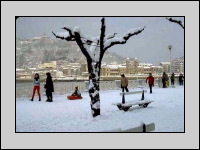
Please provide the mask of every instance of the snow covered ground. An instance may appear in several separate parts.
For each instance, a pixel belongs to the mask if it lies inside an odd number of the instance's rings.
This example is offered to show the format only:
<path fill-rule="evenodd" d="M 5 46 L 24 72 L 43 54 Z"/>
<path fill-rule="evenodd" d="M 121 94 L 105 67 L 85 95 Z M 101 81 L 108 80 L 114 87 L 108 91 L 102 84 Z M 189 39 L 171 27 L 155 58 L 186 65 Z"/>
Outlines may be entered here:
<path fill-rule="evenodd" d="M 92 117 L 90 107 L 90 99 L 88 93 L 82 93 L 83 99 L 81 100 L 71 101 L 66 98 L 69 94 L 61 95 L 54 95 L 54 103 L 49 103 L 45 102 L 47 96 L 42 96 L 42 100 L 40 103 L 37 96 L 35 96 L 35 100 L 32 102 L 26 99 L 22 98 L 16 98 L 16 132 L 98 132 L 107 131 L 119 128 L 123 129 L 127 129 L 139 126 L 142 122 L 146 124 L 151 123 L 155 123 L 155 132 L 184 132 L 184 87 L 176 86 L 176 88 L 161 88 L 155 87 L 152 94 L 149 93 L 149 88 L 147 93 L 145 93 L 145 100 L 155 100 L 146 108 L 136 106 L 132 107 L 126 112 L 120 110 L 115 106 L 111 103 L 121 102 L 122 98 L 119 94 L 121 90 L 100 91 L 101 107 L 101 115 L 95 118 Z M 140 100 L 141 98 L 141 94 L 135 94 L 131 95 L 125 95 L 126 102 Z M 139 90 L 137 89 L 130 89 L 130 91 Z"/>

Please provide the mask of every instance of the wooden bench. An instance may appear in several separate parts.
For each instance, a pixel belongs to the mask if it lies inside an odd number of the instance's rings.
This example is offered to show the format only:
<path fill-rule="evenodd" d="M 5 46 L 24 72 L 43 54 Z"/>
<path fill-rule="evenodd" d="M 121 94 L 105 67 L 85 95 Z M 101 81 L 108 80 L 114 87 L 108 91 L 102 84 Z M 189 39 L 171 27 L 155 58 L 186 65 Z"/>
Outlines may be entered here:
<path fill-rule="evenodd" d="M 146 91 L 148 90 L 145 90 L 141 91 L 125 92 L 119 94 L 122 95 L 122 103 L 112 103 L 112 105 L 114 105 L 118 107 L 120 111 L 121 110 L 128 111 L 130 107 L 134 106 L 135 105 L 143 106 L 145 109 L 151 102 L 155 102 L 151 100 L 144 100 L 144 93 L 148 92 Z M 131 102 L 125 103 L 125 95 L 136 94 L 138 93 L 142 93 L 142 97 L 141 100 L 137 101 L 133 101 Z"/>

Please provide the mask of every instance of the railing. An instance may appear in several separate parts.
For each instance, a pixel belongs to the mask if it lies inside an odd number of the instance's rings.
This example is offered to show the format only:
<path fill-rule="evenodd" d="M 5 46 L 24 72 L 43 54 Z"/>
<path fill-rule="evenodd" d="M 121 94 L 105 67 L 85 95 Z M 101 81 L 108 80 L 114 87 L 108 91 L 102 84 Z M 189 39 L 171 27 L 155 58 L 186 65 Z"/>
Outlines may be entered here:
<path fill-rule="evenodd" d="M 78 86 L 80 91 L 83 92 L 89 91 L 88 90 L 89 81 L 84 81 L 82 82 L 54 82 L 54 94 L 68 94 L 73 92 L 76 86 Z M 30 82 L 26 83 L 17 83 L 16 86 L 16 97 L 23 97 L 30 98 L 32 93 L 33 88 L 33 84 Z M 121 82 L 120 80 L 117 80 L 113 81 L 100 81 L 100 89 L 101 91 L 108 90 L 113 90 L 120 89 L 121 87 Z M 140 79 L 136 80 L 129 80 L 129 83 L 128 88 L 147 87 L 148 85 L 145 81 L 145 79 Z M 162 82 L 161 78 L 156 78 L 155 81 L 154 86 L 161 87 L 162 87 Z M 40 88 L 40 90 L 41 94 L 45 94 L 44 83 L 41 83 Z M 174 84 L 178 84 L 178 79 L 176 79 Z"/>

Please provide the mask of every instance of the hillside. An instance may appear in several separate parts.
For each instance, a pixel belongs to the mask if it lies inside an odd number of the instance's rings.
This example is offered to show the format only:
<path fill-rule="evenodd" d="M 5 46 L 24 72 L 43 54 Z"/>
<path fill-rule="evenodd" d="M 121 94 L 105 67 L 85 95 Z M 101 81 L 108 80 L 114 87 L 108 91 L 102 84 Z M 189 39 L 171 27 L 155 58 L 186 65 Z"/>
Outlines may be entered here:
<path fill-rule="evenodd" d="M 85 57 L 84 56 L 75 42 L 68 42 L 56 39 L 54 40 L 47 37 L 39 37 L 37 38 L 21 40 L 23 39 L 16 39 L 16 68 L 37 67 L 39 64 L 50 61 L 65 60 L 71 62 L 78 62 L 83 59 L 85 59 Z M 102 64 L 103 63 L 107 63 L 107 64 L 115 62 L 117 63 L 121 63 L 125 61 L 125 58 L 122 57 L 114 53 L 110 52 L 106 52 L 104 56 Z"/>

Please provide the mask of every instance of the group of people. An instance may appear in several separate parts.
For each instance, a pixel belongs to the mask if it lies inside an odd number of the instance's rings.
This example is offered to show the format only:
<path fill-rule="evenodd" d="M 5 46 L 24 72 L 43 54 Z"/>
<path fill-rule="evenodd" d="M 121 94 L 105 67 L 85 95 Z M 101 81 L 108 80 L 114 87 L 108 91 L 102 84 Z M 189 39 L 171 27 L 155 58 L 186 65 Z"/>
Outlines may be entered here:
<path fill-rule="evenodd" d="M 46 102 L 53 102 L 53 99 L 52 92 L 54 92 L 54 87 L 51 75 L 48 71 L 48 73 L 46 73 L 46 77 L 45 84 L 44 88 L 46 89 L 46 94 L 47 98 Z M 32 101 L 34 100 L 34 96 L 36 91 L 36 89 L 39 97 L 39 101 L 41 101 L 40 88 L 40 80 L 39 75 L 37 72 L 34 77 L 33 83 L 34 85 L 33 92 L 31 100 Z M 125 89 L 127 93 L 128 91 L 129 93 L 128 86 L 128 79 L 123 73 L 121 76 L 121 85 L 122 91 L 123 93 Z M 150 84 L 149 85 L 150 91 L 151 94 L 152 92 L 152 88 L 154 85 L 154 76 L 153 78 L 152 73 L 149 73 L 149 75 L 146 79 L 146 83 Z M 165 88 L 169 86 L 169 78 L 168 76 L 164 71 L 162 77 L 163 88 Z M 79 86 L 75 87 L 75 91 L 71 96 L 81 97 L 82 99 L 80 91 L 79 92 L 78 87 Z M 175 75 L 173 72 L 170 78 L 171 80 L 171 85 L 174 86 L 175 76 Z M 184 77 L 183 74 L 180 74 L 179 77 L 179 84 L 182 85 L 183 85 L 183 81 Z"/>
<path fill-rule="evenodd" d="M 128 81 L 127 76 L 126 78 L 124 74 L 122 74 L 121 77 L 121 85 L 122 91 L 123 93 L 125 88 L 126 92 L 129 92 L 128 87 L 127 89 L 128 85 Z M 147 77 L 145 81 L 149 84 L 150 92 L 151 94 L 152 92 L 152 88 L 154 85 L 154 76 L 153 78 L 152 73 L 149 73 L 149 76 Z M 164 72 L 163 73 L 162 79 L 163 87 L 164 88 L 165 88 L 169 86 L 169 79 L 168 75 Z M 184 78 L 183 74 L 180 74 L 179 77 L 179 85 L 181 85 L 182 87 Z M 175 76 L 175 75 L 173 72 L 170 78 L 171 80 L 171 85 L 174 86 Z"/>
<path fill-rule="evenodd" d="M 162 77 L 163 88 L 167 88 L 169 85 L 169 77 L 168 76 L 164 71 Z M 179 85 L 183 85 L 183 83 L 184 77 L 182 73 L 180 73 L 179 78 Z M 174 87 L 175 75 L 173 72 L 170 78 L 171 82 L 172 87 L 173 85 Z"/>
<path fill-rule="evenodd" d="M 126 75 L 122 74 L 121 77 L 121 85 L 122 91 L 123 93 L 125 88 L 126 92 L 129 92 L 128 87 L 128 78 L 124 76 Z M 152 88 L 154 85 L 154 78 L 150 72 L 149 75 L 146 79 L 146 84 L 148 82 L 150 89 L 150 93 L 152 93 Z"/>
<path fill-rule="evenodd" d="M 51 75 L 48 71 L 48 73 L 46 73 L 46 78 L 44 87 L 46 91 L 46 94 L 47 98 L 46 102 L 53 102 L 53 99 L 52 92 L 54 92 L 54 87 Z M 40 88 L 40 78 L 38 73 L 36 73 L 33 80 L 33 84 L 34 84 L 32 96 L 31 101 L 35 100 L 34 99 L 35 93 L 37 91 L 39 97 L 39 101 L 41 101 Z M 71 96 L 75 96 L 79 98 L 81 97 L 81 94 L 79 90 L 78 91 L 78 87 L 79 86 L 75 87 L 75 91 L 74 92 Z"/>
<path fill-rule="evenodd" d="M 46 73 L 46 78 L 44 87 L 46 90 L 46 94 L 47 98 L 46 102 L 53 102 L 53 99 L 52 92 L 54 92 L 54 87 L 51 75 L 48 71 L 48 73 Z M 38 73 L 36 73 L 33 80 L 34 87 L 33 90 L 31 101 L 35 100 L 34 99 L 35 93 L 37 89 L 37 91 L 39 97 L 39 101 L 41 101 L 40 88 L 40 78 Z"/>

